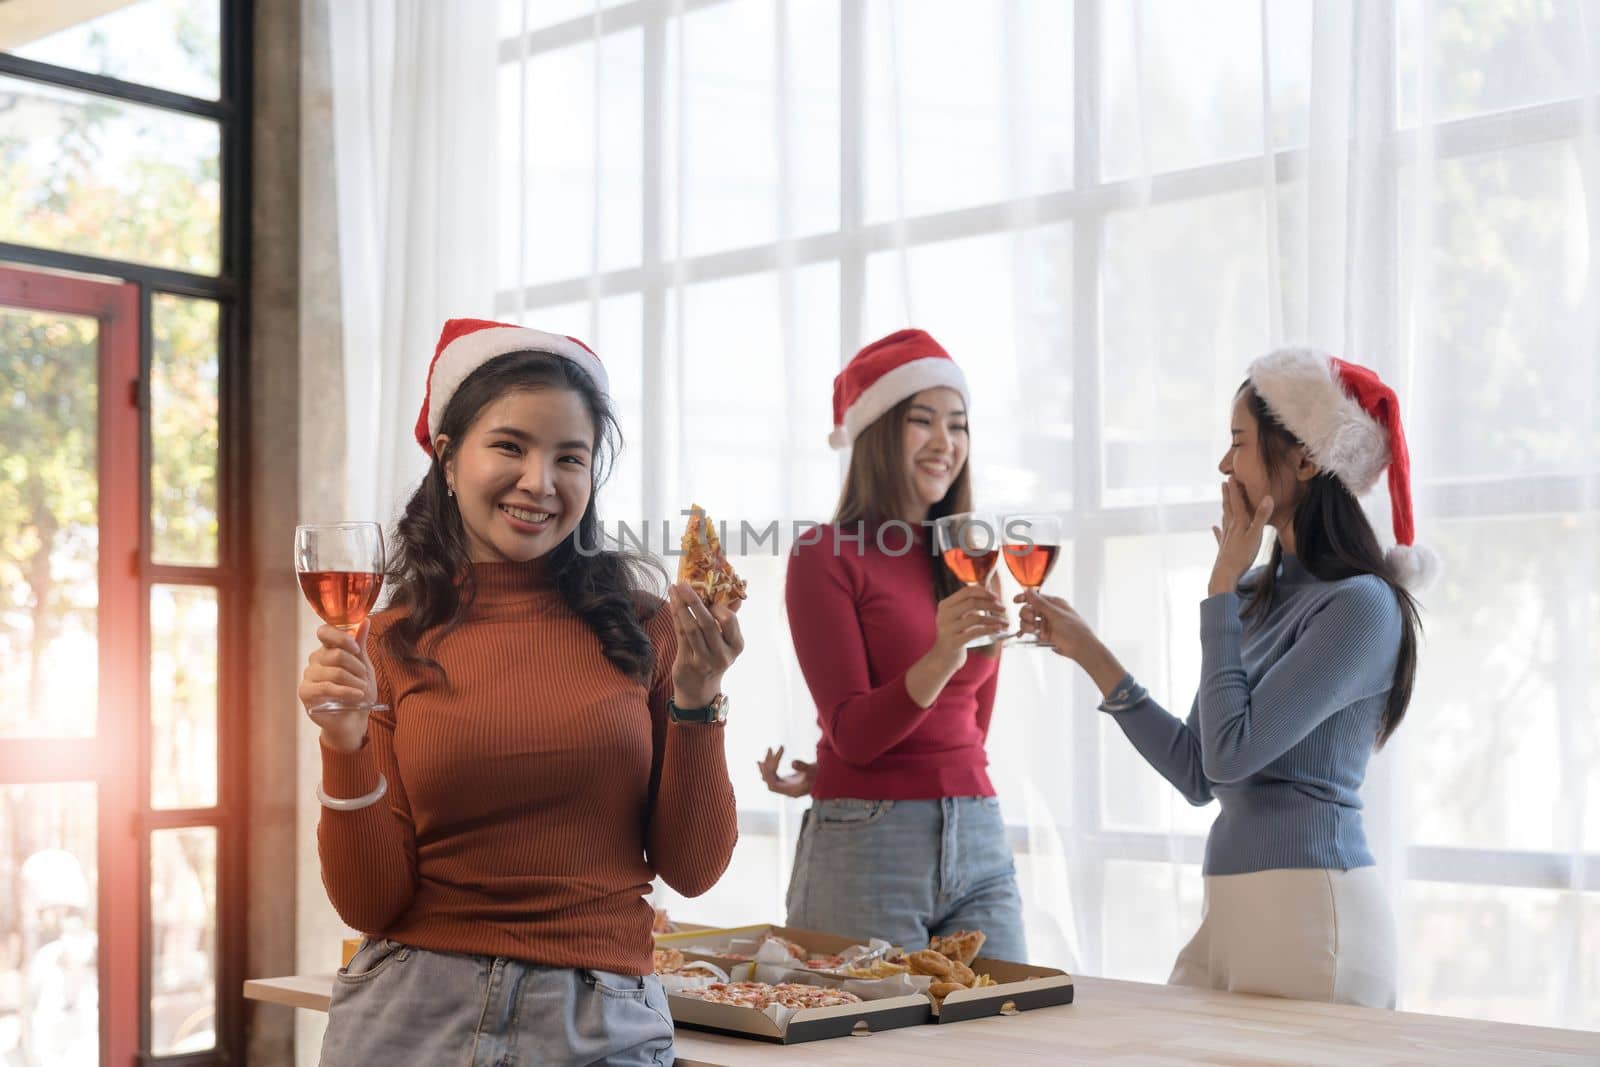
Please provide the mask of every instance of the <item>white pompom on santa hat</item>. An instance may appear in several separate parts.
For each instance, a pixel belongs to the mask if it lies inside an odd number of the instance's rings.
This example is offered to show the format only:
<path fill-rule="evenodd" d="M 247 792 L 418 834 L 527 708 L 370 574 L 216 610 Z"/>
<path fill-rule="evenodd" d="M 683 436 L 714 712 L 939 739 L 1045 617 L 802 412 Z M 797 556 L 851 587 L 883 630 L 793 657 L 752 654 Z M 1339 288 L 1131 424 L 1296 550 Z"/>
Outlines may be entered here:
<path fill-rule="evenodd" d="M 426 391 L 415 427 L 415 439 L 429 456 L 434 456 L 433 441 L 439 431 L 444 413 L 456 391 L 471 374 L 491 359 L 515 352 L 541 352 L 567 359 L 588 374 L 602 393 L 609 393 L 608 376 L 597 355 L 579 339 L 486 319 L 449 319 L 443 327 L 428 373 Z"/>
<path fill-rule="evenodd" d="M 1427 546 L 1415 544 L 1409 458 L 1396 395 L 1371 369 L 1307 349 L 1279 349 L 1254 361 L 1249 368 L 1250 382 L 1278 422 L 1305 445 L 1309 458 L 1321 469 L 1335 475 L 1356 498 L 1373 490 L 1386 466 L 1395 544 L 1386 554 L 1402 585 L 1417 593 L 1432 583 L 1443 570 L 1441 558 Z"/>
<path fill-rule="evenodd" d="M 834 449 L 848 448 L 864 429 L 902 401 L 924 390 L 940 387 L 955 389 L 970 407 L 970 395 L 964 373 L 934 337 L 919 329 L 902 329 L 862 348 L 834 380 L 833 400 L 834 428 L 828 440 Z"/>

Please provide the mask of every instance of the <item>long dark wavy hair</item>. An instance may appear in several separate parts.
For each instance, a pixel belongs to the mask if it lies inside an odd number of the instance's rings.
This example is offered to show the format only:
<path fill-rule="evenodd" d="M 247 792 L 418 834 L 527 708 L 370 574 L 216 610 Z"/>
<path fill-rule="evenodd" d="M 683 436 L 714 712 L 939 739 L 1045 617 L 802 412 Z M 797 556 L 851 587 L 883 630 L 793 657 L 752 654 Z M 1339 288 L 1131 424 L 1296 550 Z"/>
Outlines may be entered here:
<path fill-rule="evenodd" d="M 1400 583 L 1356 497 L 1331 473 L 1323 470 L 1307 482 L 1296 504 L 1292 521 L 1297 556 L 1309 572 L 1322 581 L 1333 581 L 1367 573 L 1381 578 L 1394 593 L 1402 615 L 1401 641 L 1392 685 L 1380 722 L 1375 747 L 1381 749 L 1403 719 L 1413 692 L 1421 627 L 1417 602 Z M 1239 391 L 1255 419 L 1260 452 L 1266 472 L 1274 482 L 1287 467 L 1292 449 L 1304 444 L 1280 422 L 1247 379 Z M 1272 604 L 1277 570 L 1284 554 L 1281 541 L 1275 541 L 1269 564 L 1242 593 L 1245 603 L 1242 616 L 1250 621 L 1264 616 Z"/>
<path fill-rule="evenodd" d="M 856 437 L 833 522 L 844 527 L 864 523 L 868 531 L 908 512 L 910 504 L 906 475 L 903 429 L 915 396 L 906 398 L 868 426 Z M 973 496 L 970 454 L 944 496 L 930 508 L 927 521 L 971 511 Z M 962 583 L 952 575 L 936 554 L 930 553 L 933 586 L 940 601 L 962 588 Z"/>
<path fill-rule="evenodd" d="M 429 654 L 438 641 L 460 625 L 476 592 L 467 541 L 459 511 L 447 492 L 446 465 L 486 406 L 508 394 L 524 390 L 561 389 L 576 393 L 583 401 L 595 429 L 590 502 L 574 532 L 549 553 L 548 561 L 556 588 L 568 606 L 597 635 L 605 657 L 630 678 L 648 686 L 655 666 L 655 651 L 641 623 L 660 606 L 666 585 L 659 564 L 642 553 L 604 546 L 595 500 L 623 443 L 611 404 L 587 375 L 564 358 L 540 351 L 508 353 L 487 361 L 462 382 L 446 407 L 438 431 L 450 438 L 407 503 L 393 538 L 387 582 L 395 591 L 388 607 L 409 608 L 383 635 L 388 647 L 400 660 L 437 672 L 446 686 L 450 684 L 443 667 Z"/>

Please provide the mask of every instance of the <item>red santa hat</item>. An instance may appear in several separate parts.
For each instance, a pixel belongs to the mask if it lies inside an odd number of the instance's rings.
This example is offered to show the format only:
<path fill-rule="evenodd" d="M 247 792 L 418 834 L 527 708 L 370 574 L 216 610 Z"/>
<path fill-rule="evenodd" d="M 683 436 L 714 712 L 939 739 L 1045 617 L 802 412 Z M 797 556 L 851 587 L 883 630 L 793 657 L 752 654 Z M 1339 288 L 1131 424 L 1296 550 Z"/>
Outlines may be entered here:
<path fill-rule="evenodd" d="M 1443 570 L 1441 560 L 1433 550 L 1415 543 L 1409 458 L 1396 393 L 1368 368 L 1306 349 L 1279 349 L 1254 361 L 1249 368 L 1250 381 L 1275 418 L 1305 446 L 1310 460 L 1336 477 L 1358 498 L 1374 488 L 1386 467 L 1395 544 L 1386 554 L 1401 583 L 1411 590 L 1422 590 Z"/>
<path fill-rule="evenodd" d="M 924 390 L 943 386 L 956 390 L 970 407 L 970 395 L 964 374 L 949 355 L 925 330 L 905 329 L 891 334 L 861 349 L 834 380 L 833 405 L 835 427 L 828 440 L 834 449 L 846 449 L 865 428 L 902 401 Z"/>
<path fill-rule="evenodd" d="M 433 456 L 433 441 L 439 430 L 444 412 L 458 387 L 478 368 L 493 358 L 510 353 L 528 351 L 547 353 L 567 359 L 587 373 L 602 393 L 609 392 L 608 376 L 597 355 L 581 341 L 573 337 L 553 334 L 517 325 L 478 319 L 451 319 L 445 323 L 429 368 L 425 394 L 415 427 L 415 438 L 427 454 Z"/>

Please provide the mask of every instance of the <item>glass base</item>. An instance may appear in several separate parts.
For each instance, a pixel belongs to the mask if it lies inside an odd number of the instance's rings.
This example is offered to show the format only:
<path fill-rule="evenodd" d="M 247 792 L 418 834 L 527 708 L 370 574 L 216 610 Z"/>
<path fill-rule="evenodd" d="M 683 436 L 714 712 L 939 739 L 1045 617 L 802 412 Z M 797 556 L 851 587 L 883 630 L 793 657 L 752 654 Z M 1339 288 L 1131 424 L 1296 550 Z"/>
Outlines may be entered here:
<path fill-rule="evenodd" d="M 312 706 L 308 709 L 308 713 L 314 718 L 319 715 L 348 711 L 363 710 L 370 711 L 390 711 L 390 705 L 379 703 L 360 702 L 349 704 L 331 701 Z"/>
<path fill-rule="evenodd" d="M 1009 642 L 1007 647 L 1044 648 L 1051 647 L 1029 635 L 1025 635 L 1020 631 L 1014 631 L 1000 634 L 993 637 L 983 639 L 985 644 L 1002 640 Z"/>

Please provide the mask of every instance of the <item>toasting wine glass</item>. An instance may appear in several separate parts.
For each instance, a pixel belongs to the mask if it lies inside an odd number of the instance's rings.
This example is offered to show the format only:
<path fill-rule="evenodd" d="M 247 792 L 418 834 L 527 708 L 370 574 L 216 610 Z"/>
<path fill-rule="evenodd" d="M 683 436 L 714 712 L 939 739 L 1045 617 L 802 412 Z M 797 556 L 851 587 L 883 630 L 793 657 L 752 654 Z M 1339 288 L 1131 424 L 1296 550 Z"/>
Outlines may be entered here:
<path fill-rule="evenodd" d="M 935 543 L 945 565 L 956 578 L 967 585 L 984 585 L 998 562 L 1001 541 L 999 529 L 991 517 L 974 511 L 942 517 L 934 521 Z M 967 641 L 967 648 L 981 647 L 993 643 L 998 637 L 986 636 Z"/>
<path fill-rule="evenodd" d="M 295 566 L 302 591 L 317 614 L 328 624 L 350 634 L 358 630 L 377 601 L 386 568 L 382 528 L 373 522 L 343 522 L 339 523 L 297 525 L 295 533 Z M 354 710 L 387 710 L 385 705 L 363 702 L 351 704 L 331 700 L 311 708 L 310 712 Z"/>
<path fill-rule="evenodd" d="M 1054 568 L 1061 552 L 1062 522 L 1058 515 L 1025 513 L 1004 516 L 1002 529 L 1004 540 L 1003 553 L 1008 570 L 1027 591 L 1037 592 Z M 1015 645 L 1027 647 L 1048 647 L 1035 634 L 1018 638 Z"/>

